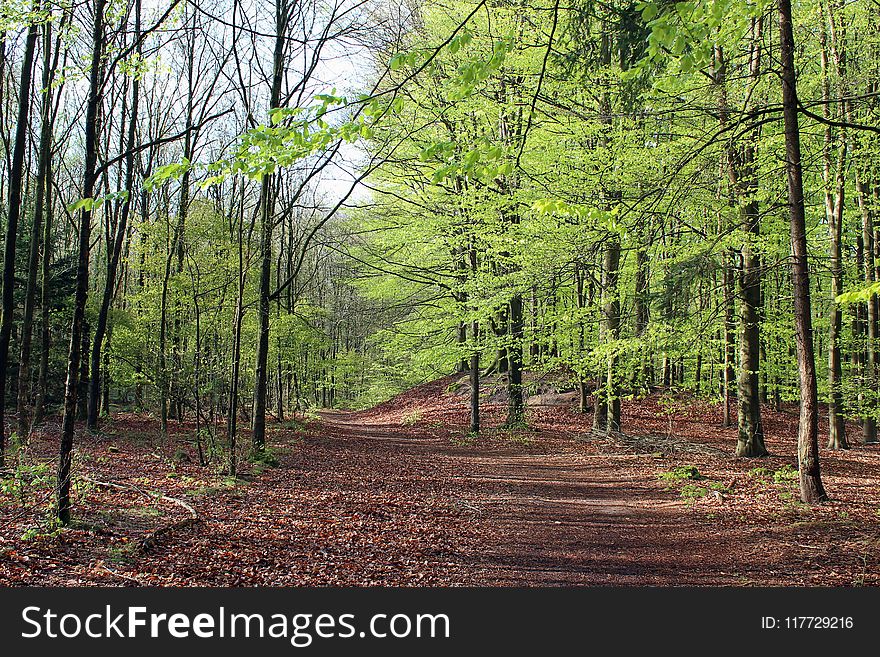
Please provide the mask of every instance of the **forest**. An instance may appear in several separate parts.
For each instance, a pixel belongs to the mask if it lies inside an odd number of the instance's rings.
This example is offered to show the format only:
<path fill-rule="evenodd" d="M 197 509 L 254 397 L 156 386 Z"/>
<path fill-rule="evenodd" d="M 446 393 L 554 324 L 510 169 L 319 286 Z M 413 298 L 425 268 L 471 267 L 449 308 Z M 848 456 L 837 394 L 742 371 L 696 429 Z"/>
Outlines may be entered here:
<path fill-rule="evenodd" d="M 91 0 L 2 0 L 0 7 L 0 224 L 4 244 L 0 325 L 0 585 L 182 585 L 878 585 L 880 578 L 880 4 L 875 0 Z"/>

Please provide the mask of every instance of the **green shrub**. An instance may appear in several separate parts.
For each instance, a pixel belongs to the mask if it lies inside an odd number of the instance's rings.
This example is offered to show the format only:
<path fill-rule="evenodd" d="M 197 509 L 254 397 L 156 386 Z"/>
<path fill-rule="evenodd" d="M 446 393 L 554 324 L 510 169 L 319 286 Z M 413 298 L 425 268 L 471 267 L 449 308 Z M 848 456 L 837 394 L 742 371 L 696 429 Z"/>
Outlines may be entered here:
<path fill-rule="evenodd" d="M 253 464 L 265 467 L 277 467 L 280 462 L 274 450 L 268 447 L 265 447 L 261 450 L 255 450 L 250 453 L 249 460 Z"/>
<path fill-rule="evenodd" d="M 774 482 L 778 484 L 783 484 L 792 482 L 798 480 L 798 470 L 789 465 L 786 465 L 775 471 L 773 475 Z"/>
<path fill-rule="evenodd" d="M 402 417 L 401 424 L 407 426 L 413 426 L 417 424 L 422 420 L 422 414 L 420 410 L 415 410 Z"/>
<path fill-rule="evenodd" d="M 709 490 L 705 487 L 697 486 L 693 484 L 685 484 L 680 491 L 680 496 L 684 499 L 696 500 L 696 499 L 705 497 L 709 494 Z"/>
<path fill-rule="evenodd" d="M 691 480 L 700 480 L 705 478 L 701 475 L 696 467 L 691 465 L 687 465 L 685 466 L 678 466 L 667 472 L 662 473 L 658 476 L 664 480 L 670 481 Z"/>

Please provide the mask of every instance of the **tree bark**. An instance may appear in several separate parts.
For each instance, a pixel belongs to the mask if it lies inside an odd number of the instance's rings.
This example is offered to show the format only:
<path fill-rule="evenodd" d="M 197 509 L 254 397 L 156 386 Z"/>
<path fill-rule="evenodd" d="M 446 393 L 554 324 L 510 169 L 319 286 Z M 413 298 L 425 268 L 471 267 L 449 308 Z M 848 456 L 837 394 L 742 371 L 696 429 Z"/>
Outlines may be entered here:
<path fill-rule="evenodd" d="M 642 340 L 647 332 L 649 321 L 650 273 L 650 264 L 647 249 L 642 246 L 647 239 L 641 235 L 641 243 L 636 251 L 635 300 L 635 337 Z M 647 394 L 650 389 L 649 373 L 648 368 L 650 358 L 648 349 L 642 349 L 635 381 L 636 388 Z"/>
<path fill-rule="evenodd" d="M 843 292 L 844 272 L 841 250 L 845 187 L 844 170 L 847 148 L 847 137 L 845 129 L 840 130 L 836 157 L 832 163 L 833 138 L 832 127 L 827 123 L 824 130 L 823 151 L 823 174 L 825 209 L 829 233 L 829 255 L 831 275 L 831 303 L 829 321 L 829 348 L 828 359 L 829 395 L 829 426 L 828 447 L 834 449 L 844 449 L 848 448 L 843 411 L 841 339 L 842 327 L 842 311 L 835 299 Z M 829 75 L 829 56 L 828 33 L 822 3 L 820 3 L 820 55 L 822 72 L 823 113 L 824 119 L 831 119 L 831 93 Z M 831 26 L 831 48 L 839 77 L 843 73 L 842 44 L 838 42 L 833 3 L 828 4 L 828 20 Z M 843 107 L 844 90 L 840 87 L 838 97 L 840 105 L 838 118 L 845 118 Z"/>
<path fill-rule="evenodd" d="M 252 449 L 257 454 L 265 449 L 266 412 L 268 389 L 268 362 L 272 251 L 272 246 L 274 219 L 274 175 L 265 175 L 262 180 L 261 195 L 261 227 L 260 250 L 261 254 L 259 304 L 258 312 L 259 326 L 256 360 Z M 289 18 L 289 8 L 286 0 L 276 0 L 276 25 L 272 83 L 270 99 L 270 109 L 280 108 L 282 87 L 284 76 L 285 42 Z"/>
<path fill-rule="evenodd" d="M 861 388 L 868 394 L 860 393 L 864 407 L 862 422 L 862 439 L 865 444 L 877 443 L 877 426 L 873 405 L 866 402 L 865 398 L 873 399 L 877 385 L 877 341 L 878 335 L 877 298 L 875 294 L 865 305 L 866 320 L 864 324 L 865 346 L 866 344 L 864 361 L 861 366 L 863 380 Z M 870 190 L 857 172 L 856 186 L 862 221 L 863 263 L 865 284 L 869 285 L 876 280 L 874 251 L 876 247 L 874 231 L 874 213 L 871 205 Z"/>
<path fill-rule="evenodd" d="M 523 299 L 521 294 L 517 293 L 511 299 L 509 305 L 509 333 L 511 341 L 507 351 L 508 371 L 508 386 L 509 400 L 506 426 L 513 428 L 522 425 L 524 421 L 523 366 L 523 333 L 524 329 L 523 308 Z"/>
<path fill-rule="evenodd" d="M 602 274 L 602 325 L 605 342 L 614 342 L 619 338 L 620 315 L 620 304 L 617 287 L 621 252 L 621 244 L 618 236 L 614 235 L 608 238 L 604 252 Z M 620 398 L 616 354 L 613 353 L 606 358 L 606 370 L 600 380 L 596 393 L 593 430 L 600 433 L 620 432 Z"/>
<path fill-rule="evenodd" d="M 475 320 L 471 324 L 472 329 L 471 331 L 474 342 L 470 358 L 470 411 L 469 434 L 478 435 L 481 429 L 480 408 L 480 353 L 476 342 L 478 337 L 479 323 Z"/>
<path fill-rule="evenodd" d="M 124 242 L 126 238 L 133 194 L 135 165 L 134 160 L 134 153 L 137 131 L 140 85 L 138 76 L 134 76 L 132 83 L 132 97 L 126 147 L 127 155 L 125 159 L 125 190 L 128 194 L 125 198 L 115 230 L 109 234 L 111 242 L 108 246 L 109 256 L 104 288 L 91 348 L 87 414 L 87 428 L 93 432 L 97 429 L 100 403 L 102 371 L 101 358 L 107 326 L 109 312 L 117 282 L 117 272 Z M 141 0 L 135 0 L 135 42 L 140 44 L 141 21 Z M 137 50 L 139 55 L 141 50 L 139 44 Z"/>
<path fill-rule="evenodd" d="M 43 223 L 46 212 L 46 193 L 48 180 L 49 159 L 51 155 L 52 135 L 51 113 L 52 95 L 51 87 L 54 76 L 54 68 L 52 64 L 51 22 L 47 21 L 43 25 L 43 65 L 40 110 L 40 135 L 35 192 L 34 210 L 31 229 L 25 302 L 22 322 L 17 397 L 18 433 L 23 438 L 29 435 L 31 426 L 29 417 L 31 364 L 31 357 L 33 333 L 33 319 L 35 310 L 40 260 L 40 246 L 43 239 Z M 43 258 L 48 258 L 47 251 Z"/>
<path fill-rule="evenodd" d="M 77 274 L 74 310 L 72 321 L 68 357 L 57 482 L 56 507 L 59 520 L 63 524 L 68 524 L 70 520 L 71 465 L 74 441 L 74 427 L 77 409 L 82 334 L 88 292 L 89 258 L 92 213 L 91 208 L 83 208 L 80 212 Z M 91 198 L 95 192 L 100 111 L 102 96 L 102 57 L 104 50 L 104 12 L 107 0 L 96 0 L 92 30 L 92 46 L 88 96 L 85 120 L 85 159 L 82 198 Z"/>
<path fill-rule="evenodd" d="M 795 64 L 794 59 L 795 45 L 793 33 L 791 0 L 779 0 L 778 5 L 783 116 L 784 122 L 786 166 L 792 252 L 792 278 L 796 335 L 796 350 L 799 374 L 800 394 L 800 411 L 798 439 L 799 483 L 802 502 L 809 504 L 825 501 L 827 497 L 821 478 L 818 447 L 818 395 L 814 354 L 805 210 L 801 156 Z"/>
<path fill-rule="evenodd" d="M 5 433 L 5 410 L 9 349 L 13 322 L 15 281 L 15 267 L 18 223 L 21 215 L 22 195 L 22 186 L 24 178 L 24 161 L 28 138 L 29 117 L 31 102 L 31 83 L 34 55 L 37 37 L 37 25 L 32 21 L 27 32 L 19 86 L 19 98 L 13 154 L 9 174 L 9 186 L 3 272 L 2 314 L 0 314 L 0 468 L 5 465 L 6 438 Z M 27 386 L 26 382 L 19 384 Z"/>

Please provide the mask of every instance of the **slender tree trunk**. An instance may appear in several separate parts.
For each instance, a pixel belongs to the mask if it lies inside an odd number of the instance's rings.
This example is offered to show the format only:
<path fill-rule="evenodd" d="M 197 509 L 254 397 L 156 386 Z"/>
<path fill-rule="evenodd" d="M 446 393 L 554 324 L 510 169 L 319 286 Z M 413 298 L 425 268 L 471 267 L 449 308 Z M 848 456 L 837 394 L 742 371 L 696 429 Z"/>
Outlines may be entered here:
<path fill-rule="evenodd" d="M 605 267 L 607 278 L 605 288 L 608 295 L 603 313 L 604 313 L 609 338 L 614 342 L 619 338 L 620 328 L 620 300 L 618 290 L 619 270 L 621 254 L 621 244 L 619 238 L 615 235 L 609 242 L 605 256 Z M 621 421 L 621 405 L 619 379 L 617 371 L 618 359 L 616 351 L 608 358 L 606 379 L 607 403 L 608 409 L 607 432 L 619 432 Z"/>
<path fill-rule="evenodd" d="M 456 333 L 456 342 L 459 349 L 464 349 L 467 341 L 467 324 L 461 320 L 458 325 Z M 457 369 L 460 374 L 468 371 L 469 365 L 468 358 L 462 357 L 458 364 Z"/>
<path fill-rule="evenodd" d="M 734 381 L 734 366 L 736 362 L 735 352 L 736 346 L 734 312 L 735 286 L 735 278 L 732 265 L 730 261 L 732 256 L 728 252 L 725 256 L 726 263 L 723 274 L 725 302 L 724 356 L 723 377 L 723 412 L 722 425 L 725 429 L 733 424 L 731 411 L 732 403 L 732 392 L 735 386 Z"/>
<path fill-rule="evenodd" d="M 724 312 L 723 344 L 721 358 L 722 366 L 720 372 L 720 394 L 722 402 L 722 428 L 732 427 L 731 409 L 735 359 L 735 340 L 734 303 L 736 296 L 733 249 L 725 249 L 721 256 L 722 260 L 722 301 Z M 719 113 L 722 126 L 727 122 L 729 112 L 726 82 L 726 60 L 722 49 L 718 46 L 714 50 L 715 66 L 713 81 L 719 92 Z M 730 176 L 732 168 L 732 153 L 729 147 L 722 158 L 719 177 Z M 728 231 L 727 222 L 723 212 L 718 212 L 718 232 L 721 236 Z M 718 200 L 722 199 L 722 185 L 718 185 Z"/>
<path fill-rule="evenodd" d="M 476 342 L 478 338 L 479 327 L 478 323 L 475 319 L 471 325 L 471 332 L 474 343 L 471 354 L 470 361 L 470 415 L 469 432 L 474 435 L 478 435 L 481 429 L 480 408 L 480 353 Z"/>
<path fill-rule="evenodd" d="M 523 369 L 523 332 L 524 328 L 523 309 L 523 299 L 521 294 L 517 293 L 511 299 L 509 305 L 509 322 L 511 343 L 507 351 L 508 369 L 508 383 L 509 401 L 506 425 L 510 427 L 514 427 L 522 425 L 524 421 L 524 399 L 522 379 Z"/>
<path fill-rule="evenodd" d="M 607 241 L 604 251 L 602 274 L 602 327 L 603 342 L 616 340 L 619 334 L 620 308 L 617 286 L 621 247 L 618 236 L 610 236 Z M 616 370 L 617 358 L 614 354 L 606 359 L 606 369 L 601 377 L 596 392 L 593 431 L 601 433 L 616 432 L 620 431 L 620 398 Z"/>
<path fill-rule="evenodd" d="M 730 184 L 731 204 L 737 205 L 743 241 L 738 253 L 740 262 L 738 283 L 740 352 L 740 365 L 737 385 L 738 435 L 735 453 L 741 457 L 759 457 L 767 455 L 764 439 L 760 405 L 760 332 L 761 276 L 760 259 L 756 251 L 760 231 L 759 206 L 756 197 L 758 185 L 755 167 L 755 142 L 759 135 L 753 133 L 745 145 L 730 144 L 727 149 L 725 167 Z M 716 68 L 714 80 L 720 91 L 719 113 L 722 128 L 728 123 L 728 106 L 726 88 L 726 63 L 722 49 L 716 45 L 715 52 Z M 752 86 L 756 85 L 760 76 L 761 56 L 762 20 L 758 19 L 752 25 L 749 76 Z M 732 271 L 729 279 L 725 271 L 725 282 L 733 293 Z M 726 349 L 732 348 L 732 336 L 728 335 Z M 725 416 L 729 411 L 728 398 L 725 402 Z M 732 309 L 725 319 L 732 322 Z M 725 365 L 732 369 L 732 356 Z M 729 392 L 729 381 L 726 377 L 725 388 Z M 730 417 L 725 417 L 725 423 L 729 422 Z"/>
<path fill-rule="evenodd" d="M 49 281 L 51 277 L 51 271 L 53 236 L 53 208 L 51 194 L 46 194 L 45 216 L 42 241 L 43 245 L 41 281 L 40 324 L 40 354 L 39 369 L 37 379 L 37 389 L 32 426 L 40 422 L 44 416 L 48 384 L 49 357 L 51 346 Z M 51 162 L 47 162 L 45 174 L 46 178 L 46 189 L 50 188 L 51 176 Z"/>
<path fill-rule="evenodd" d="M 88 387 L 90 368 L 90 335 L 91 325 L 89 321 L 84 318 L 83 324 L 80 361 L 80 371 L 78 383 L 77 402 L 77 408 L 76 417 L 77 421 L 84 421 L 87 417 L 87 403 Z"/>
<path fill-rule="evenodd" d="M 798 438 L 799 481 L 802 502 L 809 504 L 824 501 L 827 497 L 821 479 L 818 446 L 818 394 L 814 354 L 804 196 L 798 116 L 798 106 L 794 57 L 795 47 L 793 32 L 791 0 L 778 0 L 783 115 L 786 152 L 786 167 L 792 250 L 792 278 L 800 391 L 800 414 Z"/>
<path fill-rule="evenodd" d="M 581 368 L 578 372 L 579 406 L 579 412 L 586 413 L 589 409 L 589 387 L 586 378 L 586 373 Z M 583 312 L 587 304 L 582 268 L 580 264 L 575 264 L 575 280 L 577 308 Z M 586 348 L 585 322 L 582 320 L 578 322 L 578 346 L 579 353 L 583 354 Z"/>
<path fill-rule="evenodd" d="M 21 215 L 22 195 L 22 186 L 24 179 L 24 161 L 28 138 L 27 132 L 31 102 L 31 83 L 34 55 L 37 37 L 37 25 L 32 22 L 28 28 L 19 86 L 19 98 L 13 155 L 9 175 L 9 190 L 4 254 L 2 308 L 0 315 L 0 468 L 5 464 L 5 448 L 6 442 L 5 427 L 6 385 L 8 370 L 9 349 L 13 320 L 15 284 L 15 267 L 18 224 Z"/>
<path fill-rule="evenodd" d="M 647 250 L 640 244 L 636 251 L 635 303 L 635 338 L 643 339 L 647 331 L 649 320 L 650 274 L 650 265 Z M 642 349 L 635 382 L 637 389 L 647 393 L 650 388 L 648 367 L 650 355 L 647 349 Z M 641 242 L 646 238 L 642 237 Z"/>
<path fill-rule="evenodd" d="M 117 282 L 117 272 L 123 247 L 127 234 L 133 193 L 135 168 L 134 155 L 137 131 L 140 85 L 138 76 L 134 76 L 132 83 L 132 97 L 126 147 L 125 168 L 125 189 L 127 193 L 114 231 L 108 233 L 110 240 L 108 246 L 109 256 L 101 304 L 98 315 L 91 349 L 87 415 L 87 428 L 92 431 L 97 430 L 101 389 L 101 359 L 110 308 Z M 141 0 L 135 0 L 135 42 L 140 44 L 141 21 Z M 137 50 L 139 54 L 141 49 L 139 44 Z"/>
<path fill-rule="evenodd" d="M 836 299 L 843 291 L 842 237 L 844 192 L 844 169 L 847 146 L 846 130 L 840 130 L 837 156 L 832 163 L 833 138 L 832 127 L 826 123 L 824 132 L 823 155 L 823 175 L 825 207 L 829 233 L 829 249 L 831 276 L 831 303 L 829 320 L 828 355 L 829 401 L 829 426 L 828 447 L 834 449 L 844 449 L 848 448 L 843 411 L 841 339 L 842 325 L 842 311 Z M 829 77 L 829 56 L 828 37 L 823 7 L 820 2 L 820 54 L 822 70 L 823 115 L 825 119 L 831 119 L 831 93 Z M 840 48 L 837 38 L 833 5 L 829 3 L 828 19 L 831 24 L 831 49 L 834 54 L 838 75 L 843 74 Z M 837 101 L 843 104 L 843 88 Z M 842 106 L 839 112 L 840 118 L 846 118 Z"/>
<path fill-rule="evenodd" d="M 878 327 L 877 296 L 875 295 L 865 303 L 866 317 L 864 328 L 866 349 L 864 361 L 861 365 L 863 381 L 862 387 L 867 394 L 859 394 L 867 408 L 863 409 L 862 428 L 862 439 L 865 444 L 877 443 L 877 424 L 873 414 L 873 405 L 866 404 L 864 398 L 873 398 L 877 385 L 877 349 Z M 865 283 L 870 286 L 876 279 L 874 251 L 876 247 L 874 231 L 874 212 L 871 205 L 870 191 L 859 173 L 857 173 L 856 186 L 862 221 L 863 267 Z"/>
<path fill-rule="evenodd" d="M 232 369 L 230 377 L 230 388 L 228 404 L 227 421 L 228 470 L 229 476 L 236 476 L 237 466 L 237 458 L 236 451 L 241 348 L 241 332 L 244 314 L 243 301 L 246 279 L 243 248 L 244 194 L 243 189 L 237 229 L 238 261 L 237 291 L 233 329 L 232 362 Z"/>
<path fill-rule="evenodd" d="M 259 306 L 258 312 L 259 328 L 257 347 L 254 398 L 253 435 L 252 448 L 255 453 L 261 453 L 265 448 L 266 411 L 268 390 L 268 359 L 273 227 L 274 223 L 274 175 L 265 175 L 262 182 L 261 195 L 261 233 L 260 246 L 261 256 Z M 281 95 L 284 76 L 285 44 L 289 15 L 287 0 L 276 0 L 276 26 L 272 84 L 270 100 L 270 109 L 280 108 L 281 103 Z"/>
<path fill-rule="evenodd" d="M 40 262 L 40 246 L 43 239 L 43 223 L 46 212 L 46 195 L 49 160 L 51 153 L 52 138 L 51 111 L 52 99 L 51 86 L 54 75 L 52 61 L 51 22 L 47 21 L 43 25 L 43 61 L 42 84 L 40 107 L 40 137 L 35 194 L 34 211 L 32 222 L 28 263 L 27 285 L 21 333 L 17 399 L 18 423 L 18 433 L 24 439 L 30 432 L 29 404 L 30 400 L 31 356 L 33 332 L 33 321 L 38 284 L 38 273 Z M 48 254 L 44 252 L 44 257 L 48 259 Z"/>
<path fill-rule="evenodd" d="M 768 454 L 765 444 L 760 410 L 759 377 L 760 342 L 758 309 L 760 302 L 760 265 L 751 245 L 747 242 L 742 249 L 743 267 L 741 277 L 740 325 L 741 329 L 741 365 L 738 386 L 738 436 L 736 455 L 743 457 L 760 457 Z M 755 213 L 746 215 L 753 220 L 751 234 L 757 235 L 757 207 L 753 207 Z"/>
<path fill-rule="evenodd" d="M 48 149 L 45 160 L 44 183 L 44 208 L 36 208 L 35 212 L 43 214 L 42 255 L 42 267 L 40 279 L 40 356 L 37 380 L 37 387 L 32 426 L 41 422 L 45 412 L 45 406 L 48 393 L 49 361 L 51 342 L 50 313 L 50 287 L 54 229 L 53 214 L 54 209 L 53 196 L 51 192 L 53 175 L 50 140 L 47 144 Z M 46 95 L 50 97 L 49 88 L 56 85 L 56 93 L 60 94 L 60 83 L 53 81 L 59 66 L 59 54 L 62 49 L 64 31 L 60 27 L 56 36 L 51 71 L 50 84 L 46 88 Z M 53 123 L 58 110 L 57 104 L 47 117 L 48 125 L 46 129 L 51 137 Z M 70 14 L 67 10 L 61 17 L 61 26 L 66 25 L 70 18 Z"/>
<path fill-rule="evenodd" d="M 74 440 L 74 424 L 76 419 L 82 334 L 88 290 L 89 258 L 92 213 L 90 208 L 83 208 L 80 212 L 77 274 L 75 298 L 69 347 L 57 484 L 57 513 L 61 524 L 68 524 L 70 520 L 71 465 Z M 85 159 L 82 198 L 92 198 L 96 184 L 96 178 L 99 126 L 99 113 L 102 97 L 102 57 L 104 49 L 104 13 L 106 0 L 95 0 L 92 46 L 88 99 L 86 105 L 85 128 Z"/>

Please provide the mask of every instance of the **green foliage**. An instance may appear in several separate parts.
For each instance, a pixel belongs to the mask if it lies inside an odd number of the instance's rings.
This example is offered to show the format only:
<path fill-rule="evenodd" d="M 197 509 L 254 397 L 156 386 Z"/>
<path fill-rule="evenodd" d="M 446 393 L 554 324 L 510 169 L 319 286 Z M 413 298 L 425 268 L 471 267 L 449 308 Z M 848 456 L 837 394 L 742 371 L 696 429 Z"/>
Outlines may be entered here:
<path fill-rule="evenodd" d="M 248 457 L 250 462 L 262 468 L 271 467 L 277 467 L 280 463 L 275 450 L 270 447 L 265 447 L 261 450 L 252 450 Z"/>
<path fill-rule="evenodd" d="M 658 405 L 671 433 L 698 391 L 704 400 L 719 402 L 719 372 L 729 333 L 737 343 L 738 267 L 745 246 L 762 262 L 760 385 L 779 403 L 798 400 L 784 177 L 779 175 L 784 147 L 769 0 L 714 0 L 704 2 L 575 3 L 555 10 L 527 3 L 424 2 L 396 39 L 373 51 L 375 75 L 352 91 L 309 87 L 287 107 L 268 108 L 257 91 L 247 110 L 199 127 L 196 151 L 181 154 L 179 139 L 139 153 L 135 188 L 119 191 L 124 164 L 106 171 L 92 199 L 64 189 L 68 213 L 92 212 L 95 229 L 90 279 L 100 289 L 107 267 L 106 236 L 130 199 L 133 228 L 125 240 L 124 269 L 108 321 L 105 375 L 114 405 L 155 412 L 172 399 L 190 419 L 197 399 L 211 426 L 199 436 L 213 468 L 226 459 L 222 426 L 231 394 L 234 344 L 240 343 L 238 390 L 242 426 L 247 426 L 253 396 L 262 254 L 262 183 L 274 173 L 269 287 L 283 287 L 271 298 L 269 356 L 272 403 L 283 403 L 284 416 L 324 406 L 364 409 L 410 387 L 449 374 L 477 355 L 484 371 L 499 371 L 505 355 L 522 350 L 527 371 L 560 373 L 612 395 L 632 399 L 663 383 Z M 804 112 L 801 132 L 821 397 L 828 399 L 826 340 L 832 303 L 843 305 L 843 406 L 849 418 L 880 417 L 880 399 L 858 364 L 868 345 L 860 323 L 880 284 L 866 279 L 861 210 L 876 213 L 876 199 L 860 193 L 855 181 L 877 176 L 878 140 L 870 131 L 845 130 L 817 123 Z M 878 80 L 876 16 L 862 3 L 809 3 L 798 5 L 799 93 L 805 110 L 838 112 L 823 93 L 845 95 L 851 120 L 874 126 L 879 110 L 863 92 Z M 69 226 L 56 222 L 52 269 L 44 287 L 50 312 L 49 402 L 60 402 L 77 263 Z M 832 188 L 822 161 L 828 144 L 843 148 L 844 293 L 831 299 L 825 193 Z M 125 52 L 117 41 L 108 44 L 108 100 L 121 98 L 134 80 L 154 86 L 174 78 L 159 57 Z M 335 217 L 325 214 L 336 199 L 321 198 L 333 165 L 310 179 L 314 165 L 337 153 L 373 169 Z M 847 54 L 839 69 L 822 52 L 821 27 L 830 28 L 827 11 L 835 11 Z M 4 3 L 0 20 L 13 35 L 35 19 L 25 3 Z M 125 103 L 102 122 L 108 159 L 124 134 Z M 58 187 L 77 170 L 77 140 L 59 141 Z M 750 153 L 754 184 L 746 189 L 732 180 L 727 166 Z M 745 230 L 742 209 L 749 202 L 757 203 L 761 231 Z M 77 45 L 83 23 L 77 14 L 58 38 Z M 115 2 L 107 14 L 122 35 L 128 8 Z M 90 293 L 85 319 L 93 331 L 102 295 Z M 55 85 L 84 75 L 79 61 L 59 73 Z M 176 110 L 155 126 L 164 138 L 175 131 Z M 610 245 L 620 245 L 620 261 L 614 273 L 606 271 Z M 523 302 L 522 336 L 512 326 L 511 309 Z M 27 247 L 16 254 L 16 275 L 27 270 Z M 619 327 L 609 328 L 609 308 L 619 306 Z M 753 80 L 748 64 L 759 50 L 761 67 Z M 187 17 L 182 4 L 172 19 L 177 29 Z M 22 286 L 16 285 L 15 307 L 24 307 Z M 153 131 L 137 127 L 144 144 Z M 164 88 L 176 108 L 182 99 Z"/>
<path fill-rule="evenodd" d="M 709 494 L 708 488 L 694 485 L 695 484 L 685 484 L 680 490 L 680 495 L 682 499 L 694 501 L 697 499 L 705 497 Z"/>
<path fill-rule="evenodd" d="M 700 474 L 696 466 L 688 465 L 683 466 L 678 466 L 669 471 L 660 474 L 659 477 L 664 480 L 670 481 L 693 480 L 700 480 L 705 478 Z"/>
<path fill-rule="evenodd" d="M 798 480 L 799 474 L 797 469 L 787 464 L 773 472 L 773 479 L 776 484 L 790 484 Z"/>
<path fill-rule="evenodd" d="M 25 450 L 19 448 L 16 452 L 14 467 L 9 475 L 0 480 L 0 493 L 12 497 L 22 506 L 46 504 L 48 494 L 54 489 L 54 471 L 50 463 L 33 460 L 26 455 Z"/>
<path fill-rule="evenodd" d="M 99 197 L 91 198 L 82 198 L 68 205 L 67 208 L 68 212 L 74 213 L 80 210 L 91 211 L 95 211 L 109 201 L 126 201 L 129 197 L 129 192 L 126 190 L 121 190 L 116 192 L 112 192 Z"/>
<path fill-rule="evenodd" d="M 755 468 L 749 471 L 749 475 L 754 478 L 768 481 L 772 480 L 776 484 L 789 485 L 793 482 L 797 481 L 799 476 L 798 469 L 787 464 L 775 470 L 764 467 Z"/>
<path fill-rule="evenodd" d="M 401 420 L 401 424 L 405 426 L 414 426 L 420 423 L 422 419 L 422 413 L 418 410 L 414 410 L 403 416 Z"/>
<path fill-rule="evenodd" d="M 714 46 L 719 43 L 735 43 L 743 39 L 752 19 L 761 16 L 770 4 L 770 0 L 713 0 L 701 2 L 680 1 L 670 2 L 649 1 L 638 2 L 637 7 L 650 28 L 647 53 L 650 59 L 670 58 L 674 59 L 680 72 L 686 74 L 711 66 Z"/>
<path fill-rule="evenodd" d="M 758 467 L 749 471 L 749 476 L 756 478 L 766 478 L 771 476 L 774 474 L 772 470 L 764 467 Z"/>

